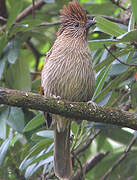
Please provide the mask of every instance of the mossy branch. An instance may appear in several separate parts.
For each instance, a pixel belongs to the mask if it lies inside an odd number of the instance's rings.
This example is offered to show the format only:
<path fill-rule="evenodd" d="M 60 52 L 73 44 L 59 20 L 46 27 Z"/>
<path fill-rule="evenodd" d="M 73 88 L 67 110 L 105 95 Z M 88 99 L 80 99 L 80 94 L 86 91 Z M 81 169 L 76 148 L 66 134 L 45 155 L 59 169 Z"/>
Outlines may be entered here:
<path fill-rule="evenodd" d="M 110 107 L 102 107 L 98 106 L 94 107 L 93 105 L 87 105 L 86 103 L 80 102 L 70 102 L 63 100 L 59 100 L 52 97 L 45 98 L 39 94 L 35 94 L 31 92 L 27 92 L 16 90 L 6 89 L 0 88 L 0 104 L 4 104 L 7 105 L 20 107 L 27 108 L 44 111 L 55 114 L 59 114 L 60 115 L 71 118 L 75 118 L 77 120 L 83 120 L 98 122 L 104 123 L 111 124 L 123 127 L 128 127 L 137 130 L 137 116 L 136 114 L 127 112 L 119 109 L 115 109 Z"/>

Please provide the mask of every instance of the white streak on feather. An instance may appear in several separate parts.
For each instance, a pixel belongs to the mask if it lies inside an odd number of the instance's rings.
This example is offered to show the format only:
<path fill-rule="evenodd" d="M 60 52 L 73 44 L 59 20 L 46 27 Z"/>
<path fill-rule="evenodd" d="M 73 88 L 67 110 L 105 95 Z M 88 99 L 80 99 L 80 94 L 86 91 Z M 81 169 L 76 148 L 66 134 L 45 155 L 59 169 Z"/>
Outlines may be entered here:
<path fill-rule="evenodd" d="M 76 38 L 77 39 L 71 39 L 73 38 L 68 39 L 64 37 L 59 36 L 55 42 L 52 48 L 52 52 L 44 66 L 42 73 L 42 87 L 44 88 L 44 92 L 45 96 L 49 96 L 53 94 L 62 98 L 72 101 L 86 101 L 90 100 L 93 94 L 93 89 L 95 85 L 95 79 L 93 73 L 92 64 L 91 60 L 90 53 L 87 42 L 85 40 Z"/>

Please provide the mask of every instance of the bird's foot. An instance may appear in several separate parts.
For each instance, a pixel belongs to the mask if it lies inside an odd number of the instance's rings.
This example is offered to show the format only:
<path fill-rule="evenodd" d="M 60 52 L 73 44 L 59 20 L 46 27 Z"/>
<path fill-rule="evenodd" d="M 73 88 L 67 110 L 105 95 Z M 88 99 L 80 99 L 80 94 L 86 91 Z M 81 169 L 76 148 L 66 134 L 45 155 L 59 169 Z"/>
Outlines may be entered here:
<path fill-rule="evenodd" d="M 62 98 L 60 96 L 52 95 L 54 99 L 59 100 Z"/>
<path fill-rule="evenodd" d="M 88 100 L 87 105 L 92 105 L 94 108 L 96 110 L 98 106 L 95 102 L 91 101 L 89 101 Z"/>

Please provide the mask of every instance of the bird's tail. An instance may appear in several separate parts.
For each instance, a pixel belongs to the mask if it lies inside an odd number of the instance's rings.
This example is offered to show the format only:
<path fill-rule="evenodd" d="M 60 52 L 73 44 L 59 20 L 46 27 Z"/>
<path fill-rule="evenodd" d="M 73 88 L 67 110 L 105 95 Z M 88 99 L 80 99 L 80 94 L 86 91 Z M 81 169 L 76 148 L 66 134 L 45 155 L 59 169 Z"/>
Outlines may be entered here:
<path fill-rule="evenodd" d="M 54 171 L 56 176 L 60 178 L 67 179 L 72 175 L 72 163 L 70 149 L 70 125 L 66 127 L 63 131 L 58 131 L 57 124 L 57 122 L 54 129 Z"/>

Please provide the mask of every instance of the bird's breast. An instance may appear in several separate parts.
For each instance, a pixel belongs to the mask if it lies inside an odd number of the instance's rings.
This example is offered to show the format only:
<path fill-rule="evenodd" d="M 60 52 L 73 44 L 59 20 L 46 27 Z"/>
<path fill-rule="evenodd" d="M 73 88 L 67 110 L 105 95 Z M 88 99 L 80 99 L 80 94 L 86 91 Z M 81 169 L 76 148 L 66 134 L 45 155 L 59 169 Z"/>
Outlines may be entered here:
<path fill-rule="evenodd" d="M 63 99 L 66 99 L 70 101 L 86 101 L 90 100 L 93 95 L 95 84 L 95 79 L 91 59 L 89 52 L 85 53 L 86 52 L 80 53 L 75 53 L 78 51 L 72 52 L 71 52 L 67 50 L 62 54 L 61 52 L 53 54 L 51 54 L 49 58 L 45 64 L 42 73 L 42 87 L 44 88 L 44 92 L 45 96 L 49 96 L 54 95 L 59 96 Z"/>

